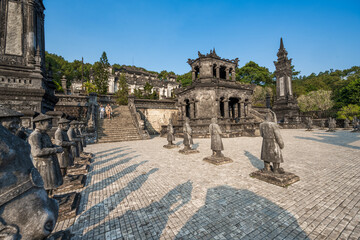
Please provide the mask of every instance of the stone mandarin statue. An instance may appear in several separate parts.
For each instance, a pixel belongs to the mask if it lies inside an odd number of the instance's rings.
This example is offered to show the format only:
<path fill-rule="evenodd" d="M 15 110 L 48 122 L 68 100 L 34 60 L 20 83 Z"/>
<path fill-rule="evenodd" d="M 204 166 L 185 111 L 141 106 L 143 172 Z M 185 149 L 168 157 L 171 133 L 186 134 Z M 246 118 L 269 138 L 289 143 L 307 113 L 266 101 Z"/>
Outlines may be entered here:
<path fill-rule="evenodd" d="M 280 163 L 283 163 L 283 158 L 281 149 L 285 148 L 284 147 L 284 143 L 280 133 L 280 130 L 278 126 L 274 121 L 274 113 L 266 113 L 265 121 L 260 124 L 260 134 L 263 138 L 261 154 L 261 158 L 264 162 L 264 167 L 263 171 L 272 171 L 275 173 L 282 173 L 282 170 L 280 168 Z M 272 170 L 270 164 L 271 162 L 273 165 Z"/>
<path fill-rule="evenodd" d="M 212 118 L 211 120 L 211 124 L 209 126 L 209 131 L 211 138 L 211 148 L 213 152 L 213 155 L 219 157 L 223 157 L 223 154 L 220 152 L 224 149 L 221 136 L 222 132 L 218 124 L 217 125 L 217 120 L 216 118 Z"/>
<path fill-rule="evenodd" d="M 57 153 L 62 153 L 63 151 L 62 147 L 54 145 L 51 141 L 50 137 L 46 132 L 52 128 L 51 117 L 43 114 L 41 114 L 32 120 L 35 122 L 35 130 L 29 137 L 29 143 L 31 147 L 31 152 L 35 166 L 38 170 L 44 182 L 44 187 L 51 195 L 52 190 L 58 187 L 63 184 L 63 180 L 57 156 Z"/>
<path fill-rule="evenodd" d="M 79 145 L 80 139 L 77 135 L 75 130 L 77 123 L 78 122 L 74 120 L 70 122 L 70 126 L 67 132 L 68 138 L 69 136 L 69 140 L 74 142 L 76 143 L 75 146 L 71 146 L 71 148 L 72 154 L 74 158 L 76 157 L 80 157 Z"/>
<path fill-rule="evenodd" d="M 58 128 L 55 133 L 55 143 L 63 148 L 63 152 L 57 154 L 58 159 L 61 170 L 63 177 L 66 173 L 66 169 L 74 164 L 74 159 L 72 155 L 71 146 L 75 146 L 75 142 L 69 140 L 67 133 L 69 126 L 70 121 L 62 118 L 58 122 Z"/>
<path fill-rule="evenodd" d="M 39 173 L 35 168 L 30 158 L 30 148 L 29 144 L 12 134 L 2 126 L 0 126 L 0 239 L 10 239 L 14 240 L 27 239 L 43 239 L 50 235 L 54 228 L 57 220 L 59 207 L 56 200 L 48 198 L 47 194 L 44 188 L 44 183 Z"/>
<path fill-rule="evenodd" d="M 193 143 L 192 134 L 192 130 L 190 126 L 190 119 L 188 118 L 186 118 L 183 126 L 183 130 L 184 138 L 183 143 L 185 147 L 184 146 L 184 150 L 191 150 L 191 146 Z"/>
<path fill-rule="evenodd" d="M 173 142 L 174 141 L 175 141 L 174 129 L 173 127 L 172 120 L 170 117 L 169 122 L 169 123 L 167 127 L 167 137 L 168 145 L 174 145 Z"/>
<path fill-rule="evenodd" d="M 307 127 L 306 131 L 312 131 L 313 125 L 313 121 L 311 117 L 307 117 L 306 124 L 306 129 Z"/>

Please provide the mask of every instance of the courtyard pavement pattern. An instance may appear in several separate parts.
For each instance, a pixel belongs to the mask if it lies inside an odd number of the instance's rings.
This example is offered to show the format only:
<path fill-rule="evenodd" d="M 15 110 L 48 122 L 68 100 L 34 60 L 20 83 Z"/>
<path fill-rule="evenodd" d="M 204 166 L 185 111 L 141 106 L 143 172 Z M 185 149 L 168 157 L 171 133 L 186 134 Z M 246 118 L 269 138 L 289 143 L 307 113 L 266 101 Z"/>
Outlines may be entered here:
<path fill-rule="evenodd" d="M 342 130 L 333 133 L 317 130 L 310 132 L 298 128 L 298 130 L 281 130 L 285 145 L 283 152 L 284 160 L 283 166 L 285 170 L 294 173 L 300 177 L 300 181 L 286 188 L 282 188 L 249 177 L 250 173 L 263 167 L 263 163 L 260 159 L 262 137 L 248 137 L 223 139 L 225 156 L 234 159 L 233 163 L 217 166 L 204 162 L 203 158 L 211 155 L 210 139 L 194 139 L 194 147 L 201 152 L 190 156 L 180 154 L 177 149 L 165 149 L 166 138 L 156 137 L 149 140 L 88 145 L 86 151 L 96 154 L 85 187 L 81 193 L 82 197 L 78 217 L 58 223 L 55 230 L 70 229 L 75 235 L 73 239 L 303 239 L 360 239 L 360 134 Z M 182 139 L 176 139 L 175 143 L 182 147 Z"/>

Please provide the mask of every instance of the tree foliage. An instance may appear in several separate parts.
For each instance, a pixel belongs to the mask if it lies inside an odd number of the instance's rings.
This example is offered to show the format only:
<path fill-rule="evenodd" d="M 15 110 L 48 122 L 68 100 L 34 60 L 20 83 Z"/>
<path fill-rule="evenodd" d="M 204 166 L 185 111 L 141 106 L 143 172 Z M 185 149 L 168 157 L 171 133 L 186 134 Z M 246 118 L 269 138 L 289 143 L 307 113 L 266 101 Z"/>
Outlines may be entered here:
<path fill-rule="evenodd" d="M 116 96 L 116 102 L 120 105 L 127 105 L 128 103 L 128 93 L 129 89 L 127 84 L 126 82 L 126 78 L 124 73 L 122 73 L 121 75 L 120 73 L 119 84 L 119 88 L 115 94 Z"/>
<path fill-rule="evenodd" d="M 269 95 L 272 100 L 273 96 L 273 90 L 271 87 L 257 86 L 256 86 L 253 93 L 252 98 L 252 102 L 253 106 L 258 107 L 265 107 L 266 105 L 266 98 L 267 94 Z"/>
<path fill-rule="evenodd" d="M 97 89 L 97 92 L 100 94 L 106 94 L 108 90 L 108 81 L 110 74 L 109 70 L 110 66 L 110 64 L 107 57 L 106 52 L 103 52 L 101 57 L 99 61 L 94 63 L 93 69 L 94 75 L 94 83 Z"/>
<path fill-rule="evenodd" d="M 271 73 L 266 67 L 262 67 L 252 61 L 251 61 L 247 63 L 242 67 L 237 69 L 236 72 L 236 80 L 240 82 L 247 83 L 249 83 L 259 85 L 270 85 L 274 84 L 274 82 L 272 78 Z"/>
<path fill-rule="evenodd" d="M 317 111 L 325 111 L 333 107 L 334 103 L 331 99 L 331 95 L 333 93 L 330 91 L 323 90 L 319 90 L 317 91 L 313 91 L 305 95 L 301 95 L 297 100 L 298 100 L 299 107 L 302 112 Z"/>
<path fill-rule="evenodd" d="M 192 73 L 190 70 L 189 72 L 178 76 L 177 79 L 177 81 L 181 83 L 182 87 L 185 87 L 191 85 L 192 81 Z"/>
<path fill-rule="evenodd" d="M 346 118 L 350 120 L 351 121 L 355 116 L 359 118 L 360 116 L 360 106 L 358 105 L 353 104 L 349 104 L 349 105 L 342 107 L 340 111 L 338 111 L 337 115 L 339 119 L 346 119 Z"/>

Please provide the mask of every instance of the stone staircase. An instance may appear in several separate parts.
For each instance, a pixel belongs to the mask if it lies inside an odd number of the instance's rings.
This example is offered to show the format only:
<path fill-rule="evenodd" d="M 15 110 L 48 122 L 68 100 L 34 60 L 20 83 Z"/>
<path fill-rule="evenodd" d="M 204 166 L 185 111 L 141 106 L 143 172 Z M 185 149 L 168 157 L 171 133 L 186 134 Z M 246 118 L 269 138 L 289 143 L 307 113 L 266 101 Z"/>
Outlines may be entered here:
<path fill-rule="evenodd" d="M 141 140 L 141 138 L 136 127 L 134 125 L 132 117 L 128 106 L 112 106 L 113 110 L 113 118 L 109 119 L 99 119 L 98 141 L 99 143 L 114 142 L 126 141 L 137 140 Z"/>

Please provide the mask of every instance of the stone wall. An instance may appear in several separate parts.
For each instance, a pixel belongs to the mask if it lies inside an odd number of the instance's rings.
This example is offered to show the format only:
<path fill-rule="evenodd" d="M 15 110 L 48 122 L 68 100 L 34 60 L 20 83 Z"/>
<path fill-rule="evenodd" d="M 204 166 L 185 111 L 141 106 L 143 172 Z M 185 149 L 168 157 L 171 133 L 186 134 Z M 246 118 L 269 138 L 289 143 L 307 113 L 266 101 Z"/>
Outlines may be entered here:
<path fill-rule="evenodd" d="M 73 118 L 77 118 L 79 120 L 85 120 L 87 115 L 88 105 L 88 96 L 84 96 L 80 95 L 79 96 L 75 95 L 66 95 L 60 94 L 55 96 L 59 97 L 59 101 L 56 105 L 55 107 L 55 111 L 60 111 Z"/>
<path fill-rule="evenodd" d="M 175 100 L 158 100 L 138 99 L 134 100 L 136 108 L 141 115 L 143 121 L 144 120 L 146 129 L 151 135 L 155 134 L 159 134 L 162 128 L 162 125 L 166 125 L 169 123 L 169 119 L 172 118 L 174 124 L 177 124 L 178 116 L 178 110 L 175 105 Z"/>

